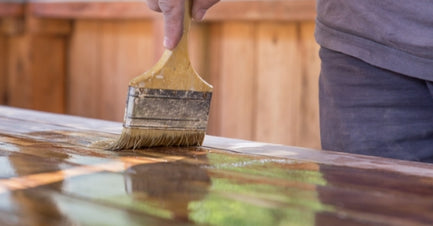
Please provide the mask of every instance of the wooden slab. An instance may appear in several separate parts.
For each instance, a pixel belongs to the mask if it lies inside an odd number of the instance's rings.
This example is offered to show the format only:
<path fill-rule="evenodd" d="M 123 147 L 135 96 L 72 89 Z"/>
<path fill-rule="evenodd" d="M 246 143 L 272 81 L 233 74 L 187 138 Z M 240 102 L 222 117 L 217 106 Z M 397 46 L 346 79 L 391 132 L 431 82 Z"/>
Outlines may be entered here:
<path fill-rule="evenodd" d="M 433 221 L 433 165 L 420 163 L 307 149 L 209 136 L 205 140 L 204 147 L 190 148 L 160 148 L 130 151 L 112 152 L 101 149 L 95 142 L 105 142 L 116 138 L 121 130 L 121 123 L 4 107 L 0 107 L 0 225 L 7 225 L 431 225 Z"/>

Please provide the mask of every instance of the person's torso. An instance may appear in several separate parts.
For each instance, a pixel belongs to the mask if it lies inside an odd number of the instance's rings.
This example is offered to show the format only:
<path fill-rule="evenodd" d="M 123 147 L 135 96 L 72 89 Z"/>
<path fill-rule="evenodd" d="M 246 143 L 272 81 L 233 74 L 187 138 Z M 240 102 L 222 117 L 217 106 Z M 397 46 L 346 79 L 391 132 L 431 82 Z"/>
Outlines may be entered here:
<path fill-rule="evenodd" d="M 416 0 L 412 1 L 406 0 L 317 0 L 316 39 L 321 46 L 353 56 L 373 65 L 421 79 L 433 81 L 433 0 Z"/>
<path fill-rule="evenodd" d="M 320 22 L 332 28 L 359 36 L 417 56 L 433 59 L 433 0 L 417 0 L 413 1 L 405 0 L 317 0 L 318 7 L 317 18 Z"/>

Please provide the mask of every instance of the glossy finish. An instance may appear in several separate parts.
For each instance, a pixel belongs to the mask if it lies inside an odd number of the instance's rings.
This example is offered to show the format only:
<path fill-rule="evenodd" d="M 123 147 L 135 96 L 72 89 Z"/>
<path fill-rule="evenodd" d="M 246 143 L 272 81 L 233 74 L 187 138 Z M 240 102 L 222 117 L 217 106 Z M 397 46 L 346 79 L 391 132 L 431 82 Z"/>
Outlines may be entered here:
<path fill-rule="evenodd" d="M 134 151 L 112 152 L 101 149 L 104 143 L 112 141 L 120 133 L 121 125 L 117 123 L 0 107 L 0 225 L 367 225 L 432 225 L 433 219 L 433 165 L 361 156 L 350 155 L 213 137 L 207 137 L 203 148 L 162 148 Z"/>

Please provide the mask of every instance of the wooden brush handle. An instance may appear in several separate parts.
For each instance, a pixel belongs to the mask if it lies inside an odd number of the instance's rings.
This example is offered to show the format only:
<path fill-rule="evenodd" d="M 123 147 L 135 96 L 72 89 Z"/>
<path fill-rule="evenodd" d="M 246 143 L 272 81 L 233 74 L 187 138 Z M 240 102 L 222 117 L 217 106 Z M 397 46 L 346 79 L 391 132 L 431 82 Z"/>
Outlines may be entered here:
<path fill-rule="evenodd" d="M 212 87 L 199 76 L 192 67 L 189 57 L 188 50 L 188 36 L 191 20 L 191 4 L 192 0 L 185 0 L 184 28 L 182 36 L 180 41 L 173 51 L 166 49 L 157 64 L 148 71 L 130 81 L 130 86 L 154 89 L 190 90 L 193 91 L 201 91 L 212 92 Z"/>
<path fill-rule="evenodd" d="M 185 7 L 183 25 L 183 31 L 182 36 L 178 44 L 175 49 L 174 49 L 172 54 L 175 55 L 180 55 L 180 57 L 183 57 L 189 59 L 188 44 L 188 35 L 191 23 L 191 6 L 192 0 L 185 0 Z"/>

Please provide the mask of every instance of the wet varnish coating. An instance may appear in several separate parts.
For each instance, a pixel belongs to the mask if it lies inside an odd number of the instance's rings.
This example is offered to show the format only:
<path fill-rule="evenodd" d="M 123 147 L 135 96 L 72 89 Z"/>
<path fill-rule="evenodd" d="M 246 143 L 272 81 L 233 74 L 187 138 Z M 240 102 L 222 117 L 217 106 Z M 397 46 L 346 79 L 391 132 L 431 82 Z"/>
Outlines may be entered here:
<path fill-rule="evenodd" d="M 430 225 L 433 221 L 433 169 L 432 165 L 362 156 L 350 155 L 211 137 L 207 137 L 203 148 L 164 148 L 119 152 L 106 151 L 94 144 L 111 141 L 120 133 L 121 125 L 117 123 L 41 113 L 0 107 L 0 225 L 370 225 Z"/>

